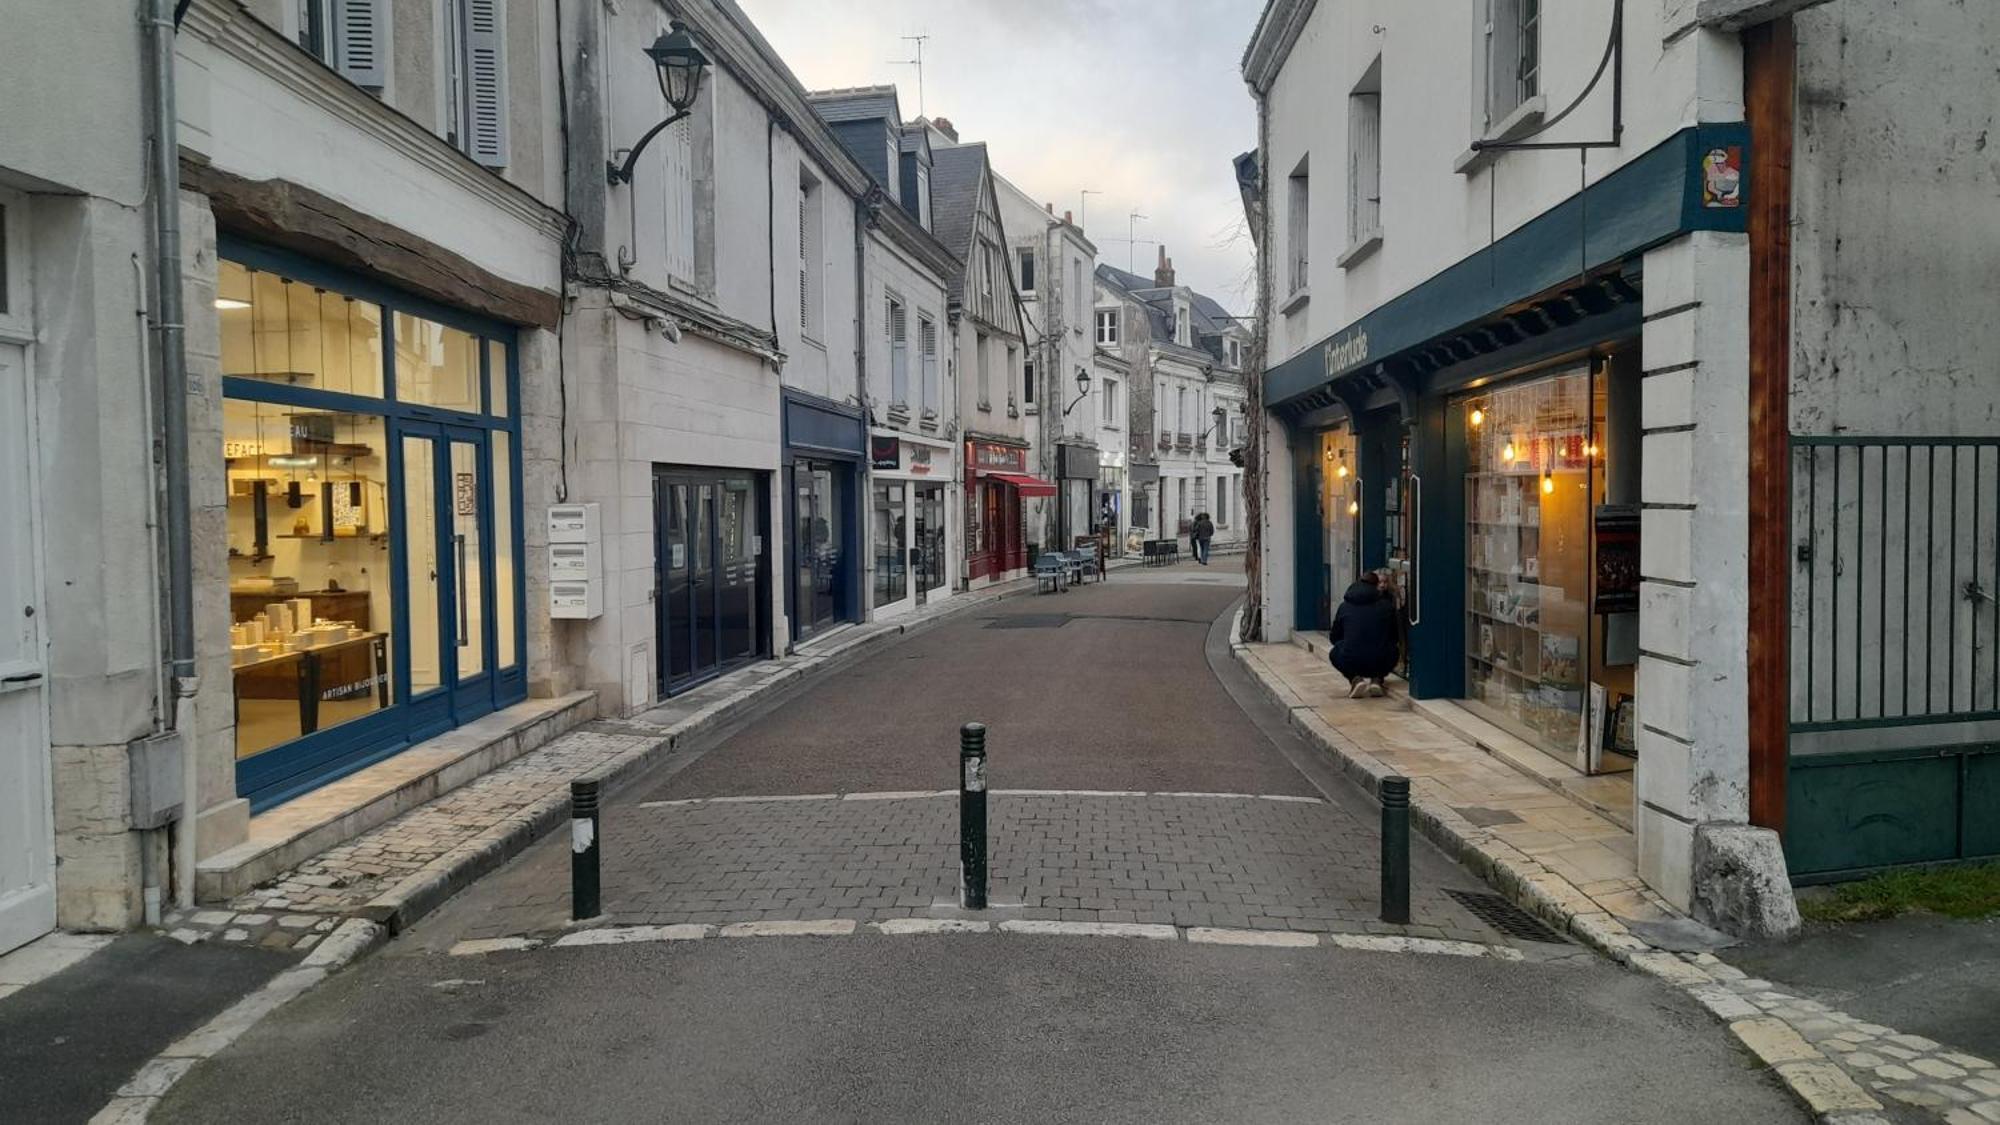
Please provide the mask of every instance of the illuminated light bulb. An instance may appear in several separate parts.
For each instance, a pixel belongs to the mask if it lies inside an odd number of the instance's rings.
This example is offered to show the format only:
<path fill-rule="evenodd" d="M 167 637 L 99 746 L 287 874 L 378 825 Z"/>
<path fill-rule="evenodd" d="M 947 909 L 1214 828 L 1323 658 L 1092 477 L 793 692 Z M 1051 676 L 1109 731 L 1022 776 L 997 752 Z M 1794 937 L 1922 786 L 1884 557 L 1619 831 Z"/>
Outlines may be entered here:
<path fill-rule="evenodd" d="M 1483 424 L 1485 417 L 1483 410 L 1476 407 L 1472 409 L 1469 417 L 1469 421 L 1472 426 L 1477 427 Z"/>
<path fill-rule="evenodd" d="M 1349 475 L 1349 471 L 1344 462 L 1337 467 L 1337 476 L 1344 479 Z"/>
<path fill-rule="evenodd" d="M 1598 448 L 1593 442 L 1585 446 L 1585 453 L 1587 457 L 1595 457 L 1598 452 Z"/>
<path fill-rule="evenodd" d="M 247 309 L 252 306 L 249 302 L 237 299 L 217 296 L 214 300 L 214 307 L 219 310 L 234 310 Z"/>
<path fill-rule="evenodd" d="M 1552 475 L 1545 473 L 1543 477 L 1541 487 L 1543 493 L 1548 494 L 1554 491 L 1554 484 Z"/>
<path fill-rule="evenodd" d="M 1353 515 L 1358 514 L 1359 510 L 1358 500 L 1350 500 L 1348 507 L 1348 514 Z"/>
<path fill-rule="evenodd" d="M 1516 460 L 1516 447 L 1511 441 L 1505 445 L 1502 451 L 1502 458 L 1504 462 L 1511 463 Z"/>

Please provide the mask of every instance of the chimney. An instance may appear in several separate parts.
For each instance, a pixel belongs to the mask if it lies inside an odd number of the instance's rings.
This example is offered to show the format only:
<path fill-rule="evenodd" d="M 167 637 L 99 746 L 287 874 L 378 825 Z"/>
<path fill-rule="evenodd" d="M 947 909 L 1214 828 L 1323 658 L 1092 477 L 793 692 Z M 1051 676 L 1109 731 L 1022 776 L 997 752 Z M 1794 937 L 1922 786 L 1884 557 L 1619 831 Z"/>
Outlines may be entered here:
<path fill-rule="evenodd" d="M 1166 254 L 1164 244 L 1158 248 L 1158 256 L 1154 280 L 1155 286 L 1162 288 L 1171 288 L 1175 286 L 1175 275 L 1171 261 Z"/>
<path fill-rule="evenodd" d="M 1072 212 L 1066 210 L 1063 214 L 1063 220 L 1066 225 L 1074 225 Z"/>
<path fill-rule="evenodd" d="M 1045 202 L 1045 208 L 1048 213 L 1053 215 L 1053 202 Z"/>
<path fill-rule="evenodd" d="M 955 144 L 959 142 L 959 136 L 951 121 L 944 117 L 937 117 L 932 119 L 932 126 Z"/>

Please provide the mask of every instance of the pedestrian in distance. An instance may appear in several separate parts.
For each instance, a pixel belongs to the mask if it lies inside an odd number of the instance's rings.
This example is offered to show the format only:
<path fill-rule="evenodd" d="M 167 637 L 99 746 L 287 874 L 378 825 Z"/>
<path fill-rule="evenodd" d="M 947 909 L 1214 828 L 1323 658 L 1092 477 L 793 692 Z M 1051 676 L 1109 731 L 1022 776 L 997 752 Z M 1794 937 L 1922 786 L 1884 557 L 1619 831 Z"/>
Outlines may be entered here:
<path fill-rule="evenodd" d="M 1395 601 L 1383 593 L 1377 573 L 1364 572 L 1346 591 L 1337 610 L 1328 635 L 1331 665 L 1350 681 L 1350 698 L 1376 698 L 1386 695 L 1386 676 L 1394 669 L 1399 658 Z"/>
<path fill-rule="evenodd" d="M 1215 527 L 1207 512 L 1199 512 L 1195 519 L 1191 535 L 1196 560 L 1203 565 L 1208 565 L 1211 541 L 1215 532 Z"/>

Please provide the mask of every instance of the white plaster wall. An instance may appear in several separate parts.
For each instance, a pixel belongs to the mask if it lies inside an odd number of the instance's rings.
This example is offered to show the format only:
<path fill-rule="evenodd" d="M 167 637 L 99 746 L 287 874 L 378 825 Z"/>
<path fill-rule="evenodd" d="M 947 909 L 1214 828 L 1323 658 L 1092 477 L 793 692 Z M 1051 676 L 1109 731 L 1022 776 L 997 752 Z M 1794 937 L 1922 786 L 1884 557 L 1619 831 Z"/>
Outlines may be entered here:
<path fill-rule="evenodd" d="M 774 136 L 770 172 L 773 194 L 770 223 L 779 249 L 774 277 L 779 344 L 786 355 L 784 385 L 848 405 L 860 402 L 856 363 L 856 218 L 853 200 L 841 191 L 824 168 L 807 156 L 788 132 Z M 800 244 L 799 183 L 802 168 L 820 184 L 814 196 L 820 209 L 820 327 L 815 337 L 805 336 L 800 317 L 798 248 Z"/>
<path fill-rule="evenodd" d="M 1270 364 L 1275 366 L 1577 192 L 1581 176 L 1575 152 L 1513 152 L 1466 173 L 1453 171 L 1478 130 L 1474 85 L 1484 6 L 1457 0 L 1323 0 L 1315 9 L 1269 95 L 1270 145 L 1264 167 L 1271 226 L 1268 260 L 1274 304 L 1283 305 L 1289 296 L 1289 176 L 1303 157 L 1310 157 L 1310 302 L 1290 315 L 1274 315 Z M 1697 30 L 1665 44 L 1660 9 L 1652 3 L 1629 3 L 1625 11 L 1625 131 L 1619 148 L 1590 153 L 1581 179 L 1594 182 L 1690 123 L 1741 119 L 1740 80 L 1732 82 L 1740 53 L 1735 36 Z M 1335 262 L 1351 243 L 1347 225 L 1347 98 L 1373 60 L 1382 59 L 1382 246 L 1344 271 Z M 1544 0 L 1541 85 L 1551 116 L 1584 90 L 1602 55 L 1610 27 L 1610 5 L 1600 0 Z M 1536 140 L 1578 140 L 1607 136 L 1611 120 L 1608 78 L 1574 115 Z"/>
<path fill-rule="evenodd" d="M 570 477 L 570 501 L 600 503 L 605 563 L 604 617 L 583 624 L 556 622 L 557 632 L 580 628 L 586 687 L 600 691 L 600 709 L 623 715 L 650 705 L 655 693 L 654 551 L 651 472 L 654 464 L 749 469 L 770 473 L 766 501 L 772 518 L 764 546 L 772 570 L 771 643 L 780 652 L 787 632 L 782 608 L 784 533 L 778 488 L 780 383 L 777 375 L 762 359 L 687 332 L 675 343 L 653 329 L 603 306 L 594 292 L 582 299 L 567 321 L 565 347 L 569 348 L 573 450 Z"/>
<path fill-rule="evenodd" d="M 206 39 L 189 29 L 178 40 L 178 71 L 181 147 L 220 169 L 251 180 L 281 179 L 312 189 L 354 209 L 449 248 L 505 279 L 552 291 L 560 289 L 559 258 L 560 219 L 527 194 L 509 186 L 302 53 L 265 41 L 269 33 L 259 29 Z"/>

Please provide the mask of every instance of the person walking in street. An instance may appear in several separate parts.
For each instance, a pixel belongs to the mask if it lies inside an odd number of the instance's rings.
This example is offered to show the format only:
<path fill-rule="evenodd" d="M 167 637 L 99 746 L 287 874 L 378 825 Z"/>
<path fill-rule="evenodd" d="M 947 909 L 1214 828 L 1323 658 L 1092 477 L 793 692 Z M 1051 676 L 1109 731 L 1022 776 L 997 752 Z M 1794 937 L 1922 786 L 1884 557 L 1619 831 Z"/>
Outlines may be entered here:
<path fill-rule="evenodd" d="M 1215 532 L 1215 527 L 1207 512 L 1200 512 L 1196 516 L 1191 533 L 1193 552 L 1197 561 L 1203 565 L 1209 565 L 1210 544 Z"/>
<path fill-rule="evenodd" d="M 1383 593 L 1377 573 L 1365 571 L 1347 590 L 1337 610 L 1328 635 L 1331 665 L 1350 681 L 1350 698 L 1370 698 L 1386 696 L 1386 676 L 1395 668 L 1398 656 L 1397 609 L 1393 599 Z"/>

